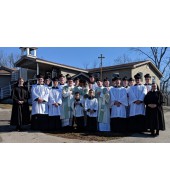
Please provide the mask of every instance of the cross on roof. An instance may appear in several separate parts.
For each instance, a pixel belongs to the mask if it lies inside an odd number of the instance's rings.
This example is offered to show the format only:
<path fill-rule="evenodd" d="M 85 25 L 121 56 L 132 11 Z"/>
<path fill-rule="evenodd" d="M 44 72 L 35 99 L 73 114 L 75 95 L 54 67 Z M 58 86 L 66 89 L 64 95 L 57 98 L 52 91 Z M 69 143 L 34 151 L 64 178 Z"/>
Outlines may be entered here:
<path fill-rule="evenodd" d="M 105 57 L 101 54 L 100 57 L 97 58 L 101 60 L 100 66 L 102 67 L 102 62 Z"/>

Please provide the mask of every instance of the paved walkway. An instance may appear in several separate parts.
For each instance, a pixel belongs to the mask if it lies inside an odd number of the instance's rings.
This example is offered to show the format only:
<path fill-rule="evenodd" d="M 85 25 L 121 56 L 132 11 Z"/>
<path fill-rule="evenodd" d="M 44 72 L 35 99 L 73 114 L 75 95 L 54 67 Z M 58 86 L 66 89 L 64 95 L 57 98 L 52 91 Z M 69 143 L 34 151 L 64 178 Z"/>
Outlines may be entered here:
<path fill-rule="evenodd" d="M 49 135 L 44 133 L 31 131 L 30 130 L 22 132 L 18 132 L 14 131 L 14 127 L 9 126 L 9 122 L 11 113 L 11 110 L 7 109 L 0 109 L 0 142 L 7 143 L 70 143 L 85 142 L 89 142 L 76 139 L 70 139 L 54 136 Z M 117 139 L 110 140 L 107 142 L 118 143 L 170 143 L 170 108 L 167 107 L 165 111 L 166 131 L 162 131 L 160 132 L 160 136 L 156 137 L 152 137 L 148 134 L 135 134 L 131 136 Z"/>

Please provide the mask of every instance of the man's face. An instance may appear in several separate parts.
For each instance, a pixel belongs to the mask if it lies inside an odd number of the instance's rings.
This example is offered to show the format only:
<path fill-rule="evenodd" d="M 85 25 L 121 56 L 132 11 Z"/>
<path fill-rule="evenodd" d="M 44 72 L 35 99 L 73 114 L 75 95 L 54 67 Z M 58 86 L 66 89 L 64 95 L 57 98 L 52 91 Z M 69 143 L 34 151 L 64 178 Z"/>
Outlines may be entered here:
<path fill-rule="evenodd" d="M 43 84 L 44 83 L 44 79 L 43 78 L 39 78 L 38 81 L 39 84 Z"/>
<path fill-rule="evenodd" d="M 109 87 L 110 83 L 109 81 L 105 81 L 104 84 L 105 87 Z"/>
<path fill-rule="evenodd" d="M 117 81 L 116 79 L 116 85 L 119 86 L 120 86 L 121 82 L 122 81 L 118 79 Z"/>
<path fill-rule="evenodd" d="M 140 84 L 141 83 L 141 79 L 135 79 L 136 84 Z"/>
<path fill-rule="evenodd" d="M 78 99 L 80 98 L 80 94 L 75 94 L 75 98 Z"/>
<path fill-rule="evenodd" d="M 134 81 L 129 81 L 129 86 L 133 86 L 134 85 Z"/>
<path fill-rule="evenodd" d="M 150 78 L 145 78 L 145 81 L 147 84 L 150 83 Z"/>
<path fill-rule="evenodd" d="M 65 82 L 65 78 L 64 77 L 60 77 L 59 81 L 60 79 L 60 83 L 64 84 Z"/>
<path fill-rule="evenodd" d="M 95 81 L 94 77 L 90 77 L 89 80 L 90 78 L 90 82 L 94 82 Z"/>
<path fill-rule="evenodd" d="M 89 96 L 93 96 L 94 94 L 95 93 L 91 90 L 89 90 Z"/>
<path fill-rule="evenodd" d="M 50 84 L 51 80 L 49 79 L 45 79 L 45 84 L 48 85 Z"/>
<path fill-rule="evenodd" d="M 69 80 L 68 83 L 69 86 L 72 86 L 73 84 L 73 80 Z"/>
<path fill-rule="evenodd" d="M 102 87 L 103 83 L 102 81 L 97 81 L 97 85 L 100 87 Z"/>
<path fill-rule="evenodd" d="M 124 87 L 128 86 L 128 81 L 126 80 L 123 81 L 123 85 Z"/>
<path fill-rule="evenodd" d="M 58 81 L 53 81 L 53 85 L 56 86 L 58 86 Z"/>

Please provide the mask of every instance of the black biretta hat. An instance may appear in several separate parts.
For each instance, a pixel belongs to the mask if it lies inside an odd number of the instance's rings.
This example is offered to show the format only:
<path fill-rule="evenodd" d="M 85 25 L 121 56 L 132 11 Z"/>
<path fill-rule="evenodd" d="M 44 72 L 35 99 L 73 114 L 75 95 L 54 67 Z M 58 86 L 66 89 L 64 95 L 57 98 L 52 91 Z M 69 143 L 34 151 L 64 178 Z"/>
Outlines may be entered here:
<path fill-rule="evenodd" d="M 89 77 L 95 77 L 94 74 L 90 74 Z"/>
<path fill-rule="evenodd" d="M 60 73 L 59 78 L 64 77 L 65 79 L 65 77 L 62 73 L 61 75 Z"/>
<path fill-rule="evenodd" d="M 127 76 L 125 76 L 121 79 L 124 81 L 128 81 L 128 80 Z"/>
<path fill-rule="evenodd" d="M 130 81 L 134 81 L 134 80 L 131 76 L 128 80 L 130 83 Z"/>
<path fill-rule="evenodd" d="M 47 79 L 51 80 L 52 79 L 48 76 L 44 76 L 46 77 L 43 79 L 47 80 Z"/>
<path fill-rule="evenodd" d="M 117 80 L 121 80 L 122 79 L 118 76 L 117 76 L 113 79 Z"/>
<path fill-rule="evenodd" d="M 104 81 L 108 81 L 110 80 L 106 77 L 103 81 L 106 82 Z"/>
<path fill-rule="evenodd" d="M 143 77 L 147 78 L 151 78 L 150 74 L 147 74 Z"/>
<path fill-rule="evenodd" d="M 38 78 L 43 78 L 45 77 L 41 74 L 39 74 L 35 77 Z"/>
<path fill-rule="evenodd" d="M 141 79 L 141 77 L 140 73 L 138 73 L 133 77 L 136 79 Z"/>
<path fill-rule="evenodd" d="M 79 80 L 79 81 L 81 80 L 77 77 L 73 80 L 75 81 Z"/>
<path fill-rule="evenodd" d="M 56 77 L 52 78 L 52 81 L 58 81 L 60 80 Z"/>
<path fill-rule="evenodd" d="M 102 81 L 99 77 L 98 79 L 97 77 L 96 82 L 101 81 Z"/>
<path fill-rule="evenodd" d="M 69 77 L 68 76 L 67 81 L 73 80 L 73 78 Z"/>

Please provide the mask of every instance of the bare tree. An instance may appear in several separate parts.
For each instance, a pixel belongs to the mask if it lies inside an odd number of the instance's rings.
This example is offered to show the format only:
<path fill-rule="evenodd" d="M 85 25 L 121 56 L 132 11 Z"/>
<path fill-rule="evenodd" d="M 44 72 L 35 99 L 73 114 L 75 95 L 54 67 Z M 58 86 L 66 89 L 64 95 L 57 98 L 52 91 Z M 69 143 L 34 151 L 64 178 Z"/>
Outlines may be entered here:
<path fill-rule="evenodd" d="M 85 63 L 83 64 L 84 68 L 84 69 L 88 69 L 89 65 L 89 63 Z"/>
<path fill-rule="evenodd" d="M 142 48 L 131 48 L 132 51 L 135 51 L 139 53 L 140 54 L 144 55 L 147 59 L 151 60 L 156 67 L 162 72 L 163 76 L 163 78 L 161 80 L 161 89 L 163 93 L 169 92 L 168 91 L 169 84 L 170 78 L 170 56 L 168 56 L 168 47 L 150 47 L 148 52 L 143 51 Z"/>
<path fill-rule="evenodd" d="M 114 64 L 124 64 L 132 62 L 132 60 L 128 55 L 124 54 L 121 56 L 120 56 L 115 59 L 114 60 Z"/>
<path fill-rule="evenodd" d="M 13 53 L 8 54 L 10 55 L 5 55 L 3 51 L 0 51 L 0 65 L 2 66 L 11 67 L 9 68 L 14 68 L 15 67 L 15 63 L 20 57 L 20 56 L 16 54 L 15 56 Z"/>
<path fill-rule="evenodd" d="M 95 60 L 93 63 L 93 68 L 98 68 L 99 67 L 97 62 Z"/>

